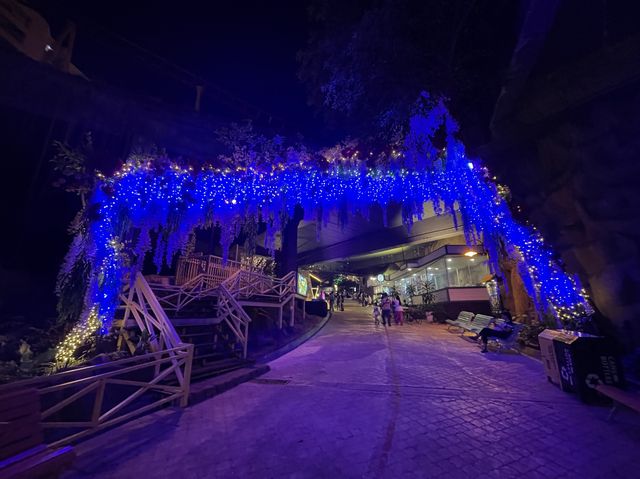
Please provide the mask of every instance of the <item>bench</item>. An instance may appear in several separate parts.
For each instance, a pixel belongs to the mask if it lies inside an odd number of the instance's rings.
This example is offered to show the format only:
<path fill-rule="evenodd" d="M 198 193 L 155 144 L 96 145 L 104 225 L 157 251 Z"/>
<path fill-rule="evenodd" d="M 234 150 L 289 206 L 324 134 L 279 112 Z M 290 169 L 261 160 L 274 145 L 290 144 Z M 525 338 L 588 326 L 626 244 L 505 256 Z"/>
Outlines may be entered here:
<path fill-rule="evenodd" d="M 73 461 L 75 454 L 71 447 L 52 449 L 43 444 L 44 437 L 40 419 L 40 402 L 37 390 L 33 389 L 11 390 L 0 394 L 0 479 L 24 479 L 55 478 Z"/>
<path fill-rule="evenodd" d="M 640 394 L 631 392 L 609 385 L 599 383 L 595 385 L 595 389 L 601 394 L 609 398 L 613 401 L 613 406 L 608 416 L 607 420 L 611 420 L 614 415 L 617 411 L 619 405 L 623 405 L 640 413 Z"/>
<path fill-rule="evenodd" d="M 463 330 L 464 332 L 465 327 L 470 325 L 474 317 L 474 313 L 466 311 L 461 311 L 458 316 L 456 320 L 447 319 L 445 321 L 448 325 L 447 330 L 450 331 L 452 327 L 455 327 Z"/>
<path fill-rule="evenodd" d="M 507 338 L 501 339 L 503 338 L 489 337 L 488 340 L 488 344 L 491 344 L 495 346 L 497 351 L 499 352 L 503 350 L 517 350 L 516 346 L 520 333 L 525 325 L 513 322 L 512 324 L 513 330 L 511 334 Z M 497 319 L 496 322 L 497 325 L 501 325 L 505 320 L 501 319 Z"/>

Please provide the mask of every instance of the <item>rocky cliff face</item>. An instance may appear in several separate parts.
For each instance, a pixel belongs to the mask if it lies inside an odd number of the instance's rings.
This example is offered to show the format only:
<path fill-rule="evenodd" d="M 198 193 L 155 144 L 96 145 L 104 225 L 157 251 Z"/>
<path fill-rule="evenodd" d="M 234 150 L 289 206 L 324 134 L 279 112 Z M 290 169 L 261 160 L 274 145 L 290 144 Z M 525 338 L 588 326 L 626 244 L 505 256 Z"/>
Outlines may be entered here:
<path fill-rule="evenodd" d="M 510 146 L 490 149 L 486 157 L 490 167 L 512 188 L 515 203 L 521 205 L 526 218 L 539 228 L 547 242 L 552 245 L 569 272 L 577 273 L 590 293 L 597 309 L 604 316 L 599 325 L 617 336 L 627 349 L 640 346 L 640 89 L 636 83 L 610 91 L 602 90 L 592 97 L 536 124 L 536 129 L 513 129 L 503 138 Z M 527 110 L 520 110 L 521 119 Z"/>

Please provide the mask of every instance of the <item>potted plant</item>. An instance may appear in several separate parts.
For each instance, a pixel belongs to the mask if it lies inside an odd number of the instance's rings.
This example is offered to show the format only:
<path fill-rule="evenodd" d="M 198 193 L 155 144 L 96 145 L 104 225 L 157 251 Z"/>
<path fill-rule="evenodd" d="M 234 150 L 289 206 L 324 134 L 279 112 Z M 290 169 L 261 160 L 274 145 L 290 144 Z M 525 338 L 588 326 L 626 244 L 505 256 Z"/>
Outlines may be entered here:
<path fill-rule="evenodd" d="M 408 284 L 405 289 L 406 293 L 406 295 L 408 298 L 408 303 L 413 306 L 413 296 L 417 295 L 417 290 L 414 284 Z"/>
<path fill-rule="evenodd" d="M 420 288 L 420 295 L 422 299 L 422 303 L 425 310 L 425 319 L 429 322 L 434 322 L 433 309 L 435 297 L 434 290 L 435 292 L 435 285 L 430 281 L 426 280 L 421 283 Z"/>

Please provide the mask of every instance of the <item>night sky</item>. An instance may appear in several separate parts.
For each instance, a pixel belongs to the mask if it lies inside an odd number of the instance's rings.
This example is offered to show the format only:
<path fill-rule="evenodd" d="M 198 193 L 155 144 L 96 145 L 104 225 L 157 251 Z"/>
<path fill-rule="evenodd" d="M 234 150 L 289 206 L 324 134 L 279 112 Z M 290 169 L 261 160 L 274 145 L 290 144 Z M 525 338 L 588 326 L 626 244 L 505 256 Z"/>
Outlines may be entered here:
<path fill-rule="evenodd" d="M 77 32 L 73 61 L 93 82 L 101 82 L 154 97 L 169 103 L 192 108 L 198 76 L 214 87 L 205 87 L 202 111 L 214 115 L 220 104 L 230 98 L 248 103 L 246 109 L 238 108 L 236 120 L 250 117 L 288 135 L 300 133 L 311 143 L 330 143 L 343 136 L 343 132 L 330 132 L 324 128 L 320 117 L 307 105 L 304 87 L 297 78 L 296 53 L 306 44 L 308 28 L 305 1 L 273 2 L 250 1 L 218 2 L 126 2 L 122 1 L 90 2 L 73 0 L 58 2 L 55 6 L 45 1 L 35 2 L 34 6 L 50 21 L 54 35 L 67 17 L 76 23 Z M 214 92 L 215 85 L 227 92 Z"/>

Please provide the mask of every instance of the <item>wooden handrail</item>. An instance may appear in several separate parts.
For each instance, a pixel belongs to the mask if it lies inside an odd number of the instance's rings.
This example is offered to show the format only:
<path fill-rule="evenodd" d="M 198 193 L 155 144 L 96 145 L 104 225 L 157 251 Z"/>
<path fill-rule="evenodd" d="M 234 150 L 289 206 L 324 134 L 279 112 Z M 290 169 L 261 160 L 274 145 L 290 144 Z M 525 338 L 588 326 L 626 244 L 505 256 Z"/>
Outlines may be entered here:
<path fill-rule="evenodd" d="M 5 384 L 0 386 L 0 393 L 4 392 L 36 385 L 43 383 L 54 383 L 58 381 L 62 381 L 69 377 L 85 374 L 89 375 L 93 378 L 97 377 L 96 372 L 102 369 L 117 367 L 130 363 L 137 363 L 133 368 L 138 369 L 161 362 L 169 361 L 171 355 L 188 355 L 188 350 L 193 349 L 193 345 L 189 343 L 183 343 L 178 346 L 165 349 L 161 351 L 125 358 L 110 362 L 97 365 L 83 366 L 63 371 L 59 371 L 54 374 L 27 379 Z M 108 376 L 121 374 L 121 370 L 116 370 L 105 373 L 100 373 Z M 167 354 L 166 357 L 159 358 L 157 356 Z M 137 364 L 142 361 L 145 364 Z M 144 362 L 148 359 L 152 361 Z"/>

